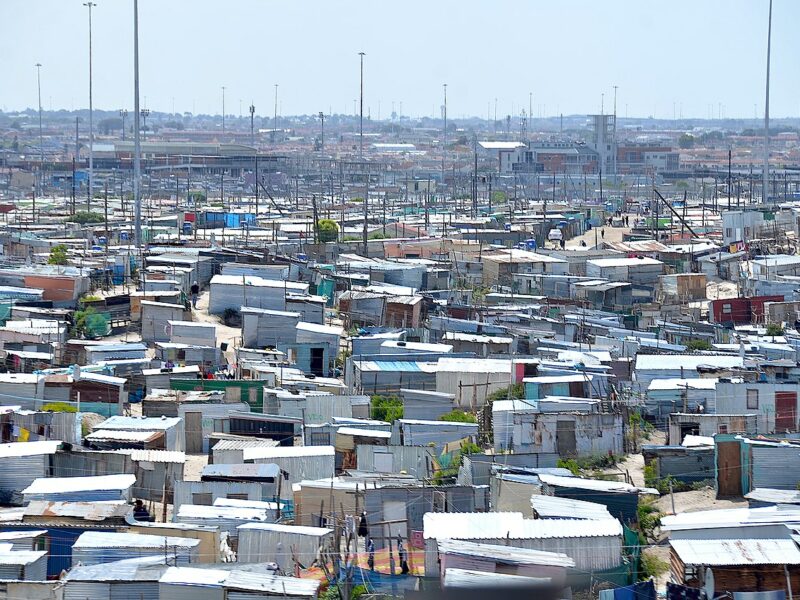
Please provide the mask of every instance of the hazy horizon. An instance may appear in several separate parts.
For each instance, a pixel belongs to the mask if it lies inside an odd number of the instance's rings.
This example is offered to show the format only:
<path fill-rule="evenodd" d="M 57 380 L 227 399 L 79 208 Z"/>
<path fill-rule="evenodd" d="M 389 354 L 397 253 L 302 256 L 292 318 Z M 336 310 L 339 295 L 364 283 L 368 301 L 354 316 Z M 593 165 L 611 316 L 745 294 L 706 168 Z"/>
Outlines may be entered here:
<path fill-rule="evenodd" d="M 279 115 L 354 114 L 353 100 L 359 97 L 359 51 L 365 51 L 365 115 L 386 120 L 392 111 L 416 118 L 439 117 L 443 83 L 448 83 L 448 117 L 494 119 L 496 98 L 498 120 L 532 106 L 534 118 L 600 113 L 603 93 L 603 112 L 613 113 L 614 84 L 618 86 L 617 115 L 622 118 L 763 119 L 768 0 L 677 1 L 660 6 L 628 0 L 600 3 L 577 0 L 558 2 L 406 2 L 401 7 L 355 1 L 290 3 L 235 0 L 222 4 L 204 0 L 162 2 L 139 0 L 141 104 L 158 112 L 220 115 L 223 84 L 226 88 L 226 115 L 246 115 L 252 101 L 260 118 L 274 114 L 274 83 L 279 83 Z M 4 0 L 0 5 L 0 88 L 0 105 L 5 113 L 37 108 L 36 62 L 42 63 L 42 107 L 48 110 L 88 108 L 88 15 L 80 0 Z M 132 40 L 132 0 L 99 1 L 93 12 L 94 105 L 97 110 L 133 109 Z M 800 3 L 774 0 L 770 114 L 774 118 L 800 117 L 800 74 L 793 65 L 800 43 L 791 26 L 800 18 Z"/>

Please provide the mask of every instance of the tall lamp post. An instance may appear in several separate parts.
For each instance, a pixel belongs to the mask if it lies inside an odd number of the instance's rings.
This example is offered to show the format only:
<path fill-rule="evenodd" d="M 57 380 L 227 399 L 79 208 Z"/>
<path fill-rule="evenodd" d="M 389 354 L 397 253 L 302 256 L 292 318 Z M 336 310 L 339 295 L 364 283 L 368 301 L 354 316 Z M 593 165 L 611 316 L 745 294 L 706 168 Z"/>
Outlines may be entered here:
<path fill-rule="evenodd" d="M 42 66 L 41 63 L 36 63 L 37 73 L 38 104 L 39 135 L 40 149 L 40 178 L 43 185 L 44 152 L 43 145 L 42 111 L 41 94 L 41 84 L 40 71 Z M 40 195 L 42 185 L 40 183 Z"/>
<path fill-rule="evenodd" d="M 88 180 L 87 197 L 91 199 L 93 184 L 93 117 L 92 68 L 92 9 L 97 4 L 90 1 L 82 4 L 88 8 L 89 40 L 89 173 Z"/>
<path fill-rule="evenodd" d="M 363 52 L 359 52 L 360 60 L 360 100 L 359 123 L 359 160 L 363 159 L 363 103 L 364 81 L 364 74 L 363 65 L 365 53 Z M 365 207 L 366 205 L 366 198 L 365 200 Z"/>
<path fill-rule="evenodd" d="M 255 107 L 252 101 L 249 107 L 250 117 L 250 121 L 251 145 L 255 148 L 254 125 L 254 121 Z"/>
<path fill-rule="evenodd" d="M 443 98 L 444 102 L 443 107 L 443 122 L 444 126 L 443 139 L 442 166 L 442 185 L 444 185 L 446 164 L 447 142 L 447 84 L 443 83 Z"/>
<path fill-rule="evenodd" d="M 222 130 L 223 136 L 225 133 L 225 86 L 221 86 L 222 94 Z"/>
<path fill-rule="evenodd" d="M 278 99 L 278 85 L 277 82 L 274 86 L 275 93 L 274 94 L 274 115 L 272 135 L 272 141 L 274 142 L 276 138 L 277 132 L 277 121 Z"/>
<path fill-rule="evenodd" d="M 134 175 L 133 184 L 135 217 L 134 218 L 134 234 L 136 249 L 141 259 L 142 230 L 141 229 L 141 196 L 140 192 L 141 170 L 140 120 L 139 85 L 139 64 L 138 41 L 138 0 L 133 0 L 134 12 Z"/>
<path fill-rule="evenodd" d="M 119 114 L 122 120 L 122 140 L 124 143 L 125 139 L 126 128 L 125 125 L 125 121 L 128 114 L 128 110 L 126 109 L 120 109 Z"/>
<path fill-rule="evenodd" d="M 150 113 L 150 109 L 146 108 L 142 108 L 140 112 L 143 122 L 142 128 L 146 135 L 147 128 L 146 124 L 146 120 Z"/>
<path fill-rule="evenodd" d="M 320 111 L 318 115 L 321 121 L 321 136 L 320 151 L 324 153 L 324 112 Z"/>

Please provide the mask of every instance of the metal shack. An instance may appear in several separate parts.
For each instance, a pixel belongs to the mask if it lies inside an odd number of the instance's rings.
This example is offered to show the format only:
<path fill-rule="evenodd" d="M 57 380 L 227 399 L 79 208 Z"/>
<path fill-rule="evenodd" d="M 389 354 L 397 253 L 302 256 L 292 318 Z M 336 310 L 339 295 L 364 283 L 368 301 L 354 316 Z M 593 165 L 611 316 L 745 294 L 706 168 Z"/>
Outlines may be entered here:
<path fill-rule="evenodd" d="M 274 512 L 263 509 L 225 506 L 207 506 L 187 504 L 182 504 L 174 516 L 175 522 L 219 527 L 220 532 L 227 533 L 230 539 L 232 548 L 236 551 L 238 536 L 238 527 L 246 523 L 255 522 L 270 522 L 274 517 Z"/>
<path fill-rule="evenodd" d="M 391 445 L 426 446 L 432 445 L 439 449 L 447 444 L 467 438 L 474 439 L 478 434 L 478 423 L 468 423 L 441 421 L 433 421 L 406 419 L 399 419 L 394 422 Z"/>
<path fill-rule="evenodd" d="M 440 575 L 444 576 L 445 570 L 453 568 L 472 569 L 485 573 L 500 573 L 538 578 L 549 578 L 554 586 L 562 588 L 567 585 L 567 571 L 575 566 L 575 561 L 565 554 L 557 552 L 551 552 L 479 543 L 462 540 L 439 540 L 438 546 L 440 565 Z"/>
<path fill-rule="evenodd" d="M 61 445 L 61 441 L 41 441 L 37 442 L 0 444 L 0 502 L 6 504 L 21 505 L 23 501 L 22 491 L 30 486 L 36 479 L 49 477 L 52 473 L 52 458 L 56 453 Z"/>
<path fill-rule="evenodd" d="M 262 498 L 277 498 L 282 486 L 283 474 L 278 466 L 274 464 L 212 464 L 204 467 L 201 476 L 201 481 L 253 482 L 262 485 Z"/>
<path fill-rule="evenodd" d="M 137 478 L 131 474 L 118 474 L 89 477 L 74 477 L 44 478 L 36 479 L 26 488 L 22 492 L 26 503 L 34 501 L 92 502 L 122 500 L 130 502 L 132 498 L 132 490 Z"/>
<path fill-rule="evenodd" d="M 281 499 L 292 499 L 292 485 L 304 480 L 314 480 L 333 477 L 335 473 L 335 449 L 331 446 L 292 446 L 290 447 L 259 447 L 243 448 L 242 453 L 242 462 L 260 464 L 275 464 L 283 471 L 288 473 L 288 480 L 284 482 L 281 492 Z"/>
<path fill-rule="evenodd" d="M 199 540 L 188 538 L 115 532 L 88 531 L 82 534 L 75 542 L 72 549 L 72 565 L 93 565 L 112 562 L 127 558 L 147 556 L 163 556 L 167 554 L 170 559 L 178 564 L 198 563 L 198 554 Z"/>
<path fill-rule="evenodd" d="M 27 550 L 23 551 L 4 551 L 0 552 L 0 579 L 5 580 L 15 580 L 44 581 L 47 577 L 47 551 L 40 551 Z"/>
<path fill-rule="evenodd" d="M 136 417 L 114 416 L 96 425 L 93 434 L 104 430 L 116 432 L 160 432 L 163 437 L 163 445 L 160 449 L 171 451 L 185 451 L 185 437 L 183 423 L 183 419 L 175 417 Z"/>
<path fill-rule="evenodd" d="M 260 483 L 220 481 L 213 482 L 189 481 L 174 481 L 174 503 L 173 512 L 177 513 L 182 505 L 187 504 L 210 506 L 218 499 L 231 497 L 257 501 L 268 500 L 262 497 L 262 487 Z"/>
<path fill-rule="evenodd" d="M 198 322 L 180 320 L 178 321 L 169 321 L 168 325 L 170 337 L 170 342 L 174 342 L 200 346 L 210 346 L 212 347 L 216 345 L 216 325 L 212 323 Z"/>
<path fill-rule="evenodd" d="M 140 305 L 141 309 L 141 333 L 142 341 L 146 343 L 163 342 L 170 341 L 170 321 L 180 321 L 187 320 L 188 314 L 183 305 L 148 301 L 141 301 Z"/>
<path fill-rule="evenodd" d="M 297 340 L 297 326 L 301 319 L 301 313 L 272 310 L 249 307 L 242 307 L 241 311 L 242 319 L 242 326 L 243 346 L 256 348 L 275 347 L 285 344 L 294 344 Z"/>
<path fill-rule="evenodd" d="M 251 562 L 274 562 L 278 564 L 287 563 L 287 553 L 293 554 L 302 565 L 308 566 L 316 559 L 322 549 L 333 545 L 333 530 L 319 527 L 308 527 L 270 523 L 248 523 L 238 527 L 238 562 L 246 563 Z"/>
<path fill-rule="evenodd" d="M 251 600 L 272 597 L 276 597 L 285 600 L 307 600 L 316 598 L 320 583 L 316 580 L 280 576 L 264 572 L 247 572 L 239 570 L 201 569 L 182 567 L 170 567 L 159 582 L 160 598 L 174 600 Z"/>
<path fill-rule="evenodd" d="M 438 540 L 467 540 L 473 542 L 562 553 L 574 560 L 576 570 L 588 573 L 613 569 L 622 565 L 623 535 L 622 525 L 615 519 L 606 519 L 594 521 L 576 520 L 540 520 L 524 519 L 521 512 L 506 513 L 427 513 L 424 517 L 425 563 L 425 575 L 430 576 L 439 576 L 438 551 Z"/>
<path fill-rule="evenodd" d="M 269 280 L 258 277 L 242 275 L 215 275 L 210 281 L 210 296 L 208 310 L 210 314 L 221 314 L 227 309 L 238 311 L 243 307 L 250 307 L 263 308 L 271 310 L 286 310 L 287 306 L 286 297 L 288 293 L 301 294 L 308 294 L 309 285 L 305 283 Z"/>
<path fill-rule="evenodd" d="M 115 600 L 119 599 L 144 600 L 159 600 L 159 580 L 168 567 L 163 555 L 132 558 L 97 565 L 77 566 L 69 571 L 63 581 L 63 600 Z"/>

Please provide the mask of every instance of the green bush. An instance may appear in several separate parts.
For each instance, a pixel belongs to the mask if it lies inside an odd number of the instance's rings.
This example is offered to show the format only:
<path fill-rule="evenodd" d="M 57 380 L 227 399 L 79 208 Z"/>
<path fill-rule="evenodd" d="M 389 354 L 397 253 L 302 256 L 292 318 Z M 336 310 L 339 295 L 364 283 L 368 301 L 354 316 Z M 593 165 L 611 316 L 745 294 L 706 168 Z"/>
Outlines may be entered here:
<path fill-rule="evenodd" d="M 97 312 L 93 307 L 89 306 L 74 312 L 73 317 L 73 333 L 78 336 L 82 336 L 91 339 L 103 336 L 108 333 L 108 323 L 105 317 Z"/>
<path fill-rule="evenodd" d="M 81 224 L 101 223 L 105 221 L 104 216 L 100 213 L 84 211 L 79 211 L 69 218 L 69 221 Z"/>
<path fill-rule="evenodd" d="M 339 227 L 337 223 L 330 219 L 322 219 L 318 221 L 316 228 L 317 230 L 317 236 L 320 243 L 332 242 L 337 240 L 339 231 Z"/>
<path fill-rule="evenodd" d="M 399 419 L 403 418 L 403 403 L 401 399 L 396 396 L 385 396 L 377 395 L 371 397 L 371 418 L 377 420 L 388 422 L 393 422 Z"/>
<path fill-rule="evenodd" d="M 640 562 L 640 568 L 639 579 L 643 581 L 661 576 L 669 570 L 669 564 L 654 554 L 645 551 L 641 553 Z"/>
<path fill-rule="evenodd" d="M 466 423 L 476 423 L 477 420 L 474 414 L 455 409 L 448 413 L 444 414 L 438 417 L 440 421 L 444 421 Z"/>
<path fill-rule="evenodd" d="M 663 515 L 651 499 L 642 499 L 639 503 L 637 510 L 638 523 L 640 542 L 643 546 L 656 541 L 655 530 L 660 526 L 660 519 Z"/>
<path fill-rule="evenodd" d="M 368 235 L 368 239 L 371 240 L 377 240 L 388 239 L 387 235 L 380 231 L 374 231 Z"/>
<path fill-rule="evenodd" d="M 48 259 L 48 264 L 55 265 L 67 265 L 69 261 L 67 251 L 67 246 L 63 244 L 59 244 L 52 247 Z"/>
<path fill-rule="evenodd" d="M 693 339 L 694 340 L 689 340 L 686 344 L 687 349 L 693 351 L 708 351 L 713 349 L 712 344 L 705 340 Z"/>
<path fill-rule="evenodd" d="M 525 395 L 524 383 L 517 383 L 510 386 L 510 394 L 509 391 L 509 387 L 504 388 L 491 393 L 487 397 L 487 402 L 491 403 L 498 400 L 515 399 L 524 399 Z"/>
<path fill-rule="evenodd" d="M 65 402 L 52 402 L 46 404 L 41 407 L 41 411 L 48 412 L 75 413 L 77 412 L 77 408 L 74 406 Z"/>
<path fill-rule="evenodd" d="M 784 335 L 784 330 L 781 325 L 772 323 L 772 324 L 767 325 L 766 331 L 766 335 L 771 337 L 780 336 Z"/>
<path fill-rule="evenodd" d="M 580 468 L 577 462 L 573 459 L 558 458 L 556 467 L 569 470 L 573 475 L 578 476 L 580 473 Z"/>

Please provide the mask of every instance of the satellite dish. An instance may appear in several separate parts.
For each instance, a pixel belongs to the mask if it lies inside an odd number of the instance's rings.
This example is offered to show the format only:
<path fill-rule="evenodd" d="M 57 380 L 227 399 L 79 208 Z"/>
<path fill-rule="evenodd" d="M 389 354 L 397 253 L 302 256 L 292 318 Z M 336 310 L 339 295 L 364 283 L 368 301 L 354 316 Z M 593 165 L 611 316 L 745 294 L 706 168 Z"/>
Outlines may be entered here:
<path fill-rule="evenodd" d="M 708 600 L 713 600 L 714 596 L 714 591 L 715 585 L 714 576 L 713 572 L 711 568 L 706 568 L 705 573 L 705 582 L 704 589 L 706 596 Z"/>

